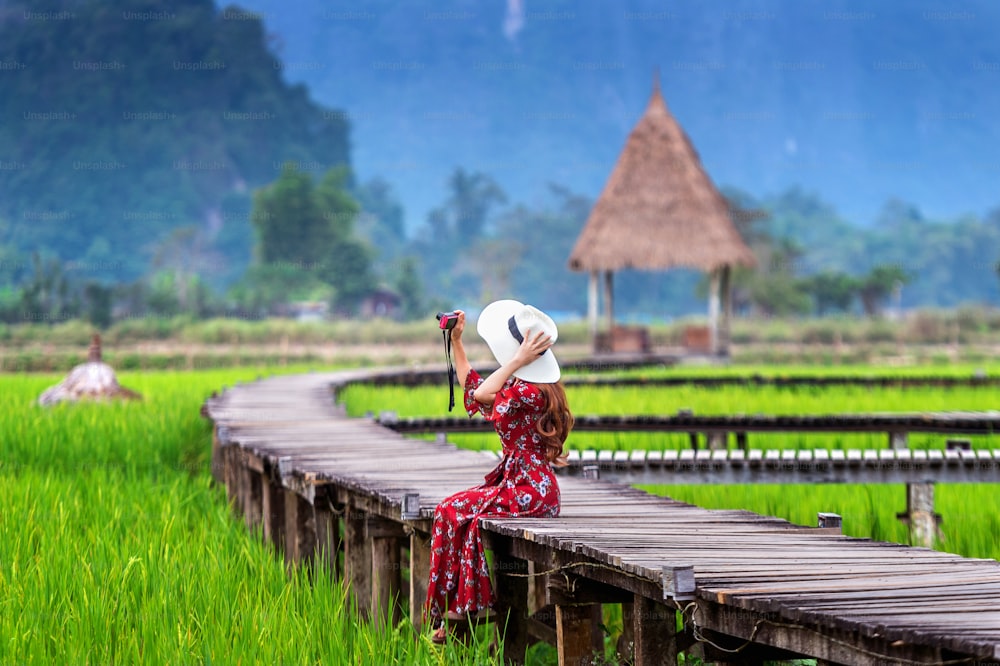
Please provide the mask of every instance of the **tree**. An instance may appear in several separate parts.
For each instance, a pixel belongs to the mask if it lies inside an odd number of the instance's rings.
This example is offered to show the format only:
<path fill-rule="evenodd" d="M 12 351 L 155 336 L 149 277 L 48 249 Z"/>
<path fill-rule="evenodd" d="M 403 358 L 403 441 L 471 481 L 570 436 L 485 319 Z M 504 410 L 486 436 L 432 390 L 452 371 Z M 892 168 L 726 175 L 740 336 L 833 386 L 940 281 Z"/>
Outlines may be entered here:
<path fill-rule="evenodd" d="M 507 195 L 492 177 L 480 172 L 468 173 L 463 168 L 457 168 L 449 179 L 449 185 L 451 192 L 447 205 L 452 215 L 454 232 L 461 238 L 473 241 L 481 237 L 484 233 L 489 212 L 494 205 L 507 203 Z"/>
<path fill-rule="evenodd" d="M 35 252 L 32 257 L 32 273 L 21 290 L 20 301 L 21 316 L 24 321 L 50 322 L 71 318 L 77 315 L 80 305 L 79 296 L 68 279 L 60 261 L 55 258 L 43 259 L 39 253 Z"/>
<path fill-rule="evenodd" d="M 847 311 L 858 294 L 860 286 L 859 280 L 844 273 L 829 271 L 825 271 L 812 276 L 805 281 L 806 291 L 811 294 L 817 314 L 821 316 L 830 311 Z"/>
<path fill-rule="evenodd" d="M 899 265 L 879 265 L 872 269 L 870 273 L 862 279 L 859 293 L 864 311 L 867 315 L 872 317 L 880 315 L 888 297 L 910 281 L 911 277 Z"/>
<path fill-rule="evenodd" d="M 404 213 L 402 205 L 392 192 L 391 186 L 383 178 L 375 178 L 357 189 L 357 196 L 361 209 L 358 221 L 358 232 L 379 252 L 376 261 L 386 264 L 393 262 L 401 253 L 405 242 Z"/>
<path fill-rule="evenodd" d="M 315 293 L 316 280 L 332 288 L 329 297 L 333 306 L 343 311 L 353 310 L 364 296 L 371 292 L 374 285 L 369 248 L 354 236 L 354 222 L 360 208 L 347 190 L 350 175 L 345 168 L 330 169 L 317 184 L 310 175 L 299 171 L 293 164 L 287 164 L 276 182 L 254 194 L 254 207 L 251 217 L 257 232 L 257 266 L 266 267 L 281 277 L 287 299 L 304 292 Z M 239 291 L 245 299 L 255 303 L 258 299 L 245 297 L 246 289 L 263 287 L 257 270 Z M 263 301 L 271 301 L 269 294 Z"/>
<path fill-rule="evenodd" d="M 459 166 L 448 179 L 449 193 L 445 203 L 429 211 L 425 231 L 419 234 L 413 245 L 414 252 L 423 257 L 424 283 L 431 285 L 444 299 L 455 300 L 478 298 L 477 272 L 467 270 L 460 276 L 454 269 L 457 263 L 475 261 L 475 256 L 463 257 L 463 253 L 471 252 L 477 241 L 488 235 L 490 214 L 494 207 L 507 201 L 506 195 L 493 178 L 480 172 L 469 173 Z"/>
<path fill-rule="evenodd" d="M 407 320 L 413 320 L 425 315 L 423 291 L 419 278 L 416 260 L 412 257 L 404 257 L 399 264 L 399 270 L 394 283 L 394 289 L 401 299 L 402 317 Z"/>

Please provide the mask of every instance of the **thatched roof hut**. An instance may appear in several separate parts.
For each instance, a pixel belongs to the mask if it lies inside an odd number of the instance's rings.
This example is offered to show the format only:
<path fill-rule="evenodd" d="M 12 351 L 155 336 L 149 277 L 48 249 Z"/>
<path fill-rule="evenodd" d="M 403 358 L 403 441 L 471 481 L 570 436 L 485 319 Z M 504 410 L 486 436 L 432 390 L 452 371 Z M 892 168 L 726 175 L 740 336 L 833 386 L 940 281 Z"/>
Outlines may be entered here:
<path fill-rule="evenodd" d="M 610 329 L 613 325 L 611 275 L 615 271 L 628 268 L 661 271 L 673 268 L 691 268 L 709 273 L 717 290 L 725 291 L 720 297 L 728 304 L 728 278 L 731 266 L 738 265 L 752 267 L 756 262 L 752 252 L 740 236 L 731 218 L 729 205 L 704 170 L 690 140 L 669 111 L 657 83 L 644 113 L 628 137 L 623 150 L 572 251 L 568 262 L 571 270 L 591 272 L 590 310 L 592 326 L 596 334 L 597 275 L 605 274 L 605 303 Z M 710 319 L 718 315 L 718 301 L 710 301 Z"/>

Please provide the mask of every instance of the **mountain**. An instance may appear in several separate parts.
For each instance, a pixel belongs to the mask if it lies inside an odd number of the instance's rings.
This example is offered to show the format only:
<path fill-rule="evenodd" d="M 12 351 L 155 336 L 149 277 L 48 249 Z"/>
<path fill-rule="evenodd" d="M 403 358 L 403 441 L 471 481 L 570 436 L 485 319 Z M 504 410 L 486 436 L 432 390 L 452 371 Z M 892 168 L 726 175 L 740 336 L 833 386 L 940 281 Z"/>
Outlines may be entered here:
<path fill-rule="evenodd" d="M 313 173 L 349 163 L 348 124 L 344 114 L 315 102 L 303 86 L 284 82 L 280 64 L 266 43 L 264 27 L 255 17 L 238 9 L 220 10 L 209 0 L 62 1 L 0 3 L 0 250 L 11 247 L 23 257 L 34 250 L 56 255 L 74 277 L 83 280 L 133 280 L 170 255 L 210 280 L 239 275 L 249 260 L 253 238 L 249 216 L 251 190 L 274 180 L 288 160 Z"/>
<path fill-rule="evenodd" d="M 1000 202 L 996 187 L 1000 173 L 1000 42 L 994 38 L 1000 6 L 990 0 L 896 2 L 764 0 L 617 0 L 613 2 L 575 2 L 571 0 L 441 0 L 432 4 L 384 0 L 332 5 L 324 0 L 246 0 L 240 4 L 260 16 L 282 61 L 286 81 L 306 84 L 319 102 L 342 108 L 351 122 L 354 165 L 362 180 L 381 175 L 393 185 L 406 208 L 407 228 L 414 231 L 445 196 L 446 176 L 457 166 L 492 174 L 514 200 L 532 202 L 553 181 L 589 197 L 597 197 L 628 134 L 644 108 L 657 70 L 668 105 L 688 133 L 714 182 L 764 197 L 796 185 L 822 195 L 853 224 L 870 224 L 890 197 L 913 202 L 934 218 L 983 213 Z"/>

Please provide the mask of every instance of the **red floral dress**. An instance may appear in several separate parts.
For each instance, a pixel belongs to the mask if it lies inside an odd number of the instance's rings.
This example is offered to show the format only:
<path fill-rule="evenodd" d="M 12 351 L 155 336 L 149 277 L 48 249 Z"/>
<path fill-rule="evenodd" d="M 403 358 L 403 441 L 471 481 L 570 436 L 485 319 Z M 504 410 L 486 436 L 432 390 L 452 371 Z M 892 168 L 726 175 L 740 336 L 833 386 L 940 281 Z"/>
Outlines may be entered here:
<path fill-rule="evenodd" d="M 511 378 L 496 395 L 492 406 L 482 405 L 472 395 L 484 379 L 472 369 L 465 383 L 465 407 L 471 417 L 478 412 L 493 423 L 503 445 L 503 458 L 495 469 L 486 475 L 484 484 L 458 493 L 442 501 L 436 508 L 431 537 L 430 575 L 428 589 L 427 610 L 435 621 L 447 611 L 472 614 L 492 606 L 494 599 L 478 518 L 494 517 L 556 517 L 560 509 L 560 494 L 555 475 L 546 457 L 544 443 L 534 427 L 545 408 L 545 397 L 534 384 Z"/>

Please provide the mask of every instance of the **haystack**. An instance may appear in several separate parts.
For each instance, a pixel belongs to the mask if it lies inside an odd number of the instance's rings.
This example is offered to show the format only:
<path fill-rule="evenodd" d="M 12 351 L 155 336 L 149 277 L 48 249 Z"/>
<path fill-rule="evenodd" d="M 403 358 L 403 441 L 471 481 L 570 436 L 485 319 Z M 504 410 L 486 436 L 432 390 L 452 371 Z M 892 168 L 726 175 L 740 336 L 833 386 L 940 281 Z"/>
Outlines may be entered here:
<path fill-rule="evenodd" d="M 99 334 L 94 334 L 89 349 L 87 362 L 75 366 L 62 382 L 45 390 L 38 399 L 39 405 L 46 406 L 65 401 L 75 402 L 84 399 L 102 400 L 109 399 L 137 400 L 142 398 L 141 394 L 120 385 L 113 369 L 101 360 L 101 342 Z"/>
<path fill-rule="evenodd" d="M 688 137 L 669 111 L 657 81 L 646 110 L 628 137 L 622 152 L 571 253 L 568 263 L 571 270 L 590 272 L 589 311 L 592 330 L 596 335 L 598 276 L 603 273 L 605 280 L 605 307 L 609 330 L 613 329 L 613 306 L 612 273 L 624 269 L 663 271 L 675 268 L 690 268 L 709 273 L 713 284 L 709 307 L 712 328 L 716 328 L 720 297 L 727 312 L 729 308 L 729 274 L 732 266 L 755 266 L 755 257 L 735 227 L 728 204 L 706 173 Z"/>

